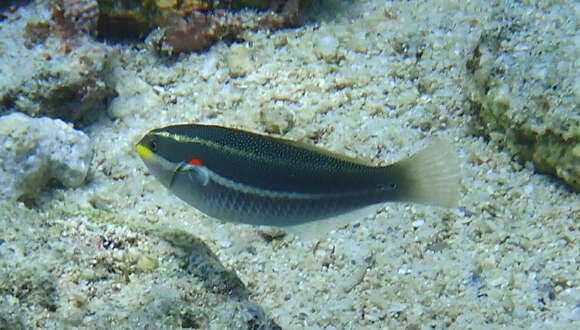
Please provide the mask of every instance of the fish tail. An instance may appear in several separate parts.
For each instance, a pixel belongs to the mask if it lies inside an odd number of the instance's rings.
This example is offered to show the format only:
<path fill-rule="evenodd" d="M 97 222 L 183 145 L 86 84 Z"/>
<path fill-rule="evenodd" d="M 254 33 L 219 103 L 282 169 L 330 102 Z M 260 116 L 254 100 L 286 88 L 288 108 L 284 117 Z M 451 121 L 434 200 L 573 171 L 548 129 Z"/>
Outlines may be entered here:
<path fill-rule="evenodd" d="M 397 199 L 403 201 L 408 201 L 432 205 L 447 207 L 457 207 L 459 197 L 460 175 L 461 177 L 458 159 L 450 144 L 438 138 L 429 145 L 429 146 L 406 159 L 397 163 L 387 167 L 388 170 L 394 170 L 402 179 L 400 193 Z"/>

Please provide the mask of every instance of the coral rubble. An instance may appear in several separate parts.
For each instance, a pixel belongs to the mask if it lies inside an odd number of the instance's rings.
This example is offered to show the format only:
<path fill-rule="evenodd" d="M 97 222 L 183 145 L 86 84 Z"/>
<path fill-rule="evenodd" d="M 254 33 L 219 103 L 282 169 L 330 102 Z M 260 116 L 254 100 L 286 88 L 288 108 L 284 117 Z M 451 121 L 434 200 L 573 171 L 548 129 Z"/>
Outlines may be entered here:
<path fill-rule="evenodd" d="M 56 118 L 75 123 L 87 124 L 93 121 L 100 112 L 104 111 L 110 98 L 115 95 L 114 90 L 107 85 L 98 72 L 72 72 L 51 74 L 42 70 L 36 76 L 27 81 L 22 85 L 6 90 L 7 94 L 3 95 L 5 104 L 11 108 L 27 114 L 34 117 L 45 116 Z"/>
<path fill-rule="evenodd" d="M 71 36 L 78 33 L 83 34 L 88 34 L 95 35 L 100 12 L 97 0 L 58 0 L 54 3 L 53 18 L 60 29 L 62 34 L 66 36 Z"/>
<path fill-rule="evenodd" d="M 110 99 L 116 94 L 105 79 L 107 56 L 106 46 L 88 39 L 69 48 L 67 42 L 48 35 L 50 28 L 49 23 L 36 16 L 31 16 L 31 20 L 21 25 L 23 29 L 13 26 L 0 31 L 0 35 L 11 41 L 6 44 L 12 51 L 0 54 L 0 72 L 10 72 L 12 67 L 21 68 L 10 74 L 4 75 L 0 82 L 0 113 L 18 111 L 33 117 L 47 116 L 74 123 L 79 126 L 91 123 L 107 106 Z M 12 56 L 17 52 L 22 56 Z"/>
<path fill-rule="evenodd" d="M 88 137 L 83 133 L 74 129 L 61 121 L 45 118 L 32 118 L 20 113 L 16 113 L 0 117 L 0 149 L 5 151 L 1 154 L 0 162 L 4 165 L 0 168 L 0 199 L 15 200 L 19 199 L 30 200 L 34 199 L 42 188 L 53 180 L 67 187 L 77 187 L 85 182 L 93 152 L 92 146 Z"/>
<path fill-rule="evenodd" d="M 44 43 L 48 37 L 50 33 L 50 24 L 45 21 L 40 21 L 36 22 L 31 22 L 26 25 L 24 33 L 25 40 L 25 47 L 29 49 L 35 46 L 35 45 Z"/>
<path fill-rule="evenodd" d="M 173 54 L 192 51 L 201 51 L 206 49 L 217 40 L 225 38 L 228 36 L 235 37 L 241 29 L 241 23 L 233 18 L 224 15 L 220 17 L 216 16 L 207 16 L 199 12 L 195 12 L 188 17 L 173 16 L 169 21 L 166 28 L 164 42 L 166 42 L 168 47 Z"/>
<path fill-rule="evenodd" d="M 311 5 L 311 0 L 230 0 L 226 1 L 192 0 L 147 0 L 143 1 L 127 0 L 120 1 L 102 0 L 53 0 L 52 5 L 55 30 L 65 38 L 86 34 L 95 35 L 100 39 L 117 41 L 142 39 L 156 27 L 166 28 L 165 39 L 170 46 L 174 47 L 173 53 L 205 50 L 215 41 L 235 35 L 242 30 L 253 30 L 262 28 L 272 30 L 298 25 L 300 9 Z M 249 15 L 243 11 L 255 13 Z M 246 20 L 242 26 L 241 20 Z"/>
<path fill-rule="evenodd" d="M 0 247 L 0 329 L 23 329 L 36 328 L 53 329 L 80 328 L 103 329 L 108 328 L 199 329 L 281 329 L 278 325 L 266 315 L 263 309 L 249 298 L 248 290 L 235 273 L 224 266 L 201 240 L 174 227 L 158 228 L 142 228 L 142 218 L 128 223 L 112 214 L 88 207 L 83 208 L 76 205 L 63 206 L 56 215 L 40 215 L 18 203 L 0 201 L 0 208 L 5 216 L 0 217 L 1 238 Z"/>
<path fill-rule="evenodd" d="M 100 0 L 99 4 L 101 13 L 97 30 L 100 38 L 113 39 L 142 38 L 156 27 L 164 28 L 163 40 L 159 40 L 160 46 L 168 49 L 170 54 L 177 54 L 182 52 L 199 51 L 205 50 L 216 41 L 224 39 L 235 39 L 242 31 L 262 29 L 274 30 L 299 24 L 300 9 L 310 5 L 312 1 L 290 0 L 285 1 L 277 0 L 235 0 L 223 1 L 189 0 L 184 1 L 166 0 L 144 1 L 140 3 L 133 1 L 112 2 L 105 0 Z"/>
<path fill-rule="evenodd" d="M 483 33 L 472 57 L 468 62 L 468 93 L 475 113 L 481 122 L 483 133 L 505 146 L 524 161 L 532 161 L 538 171 L 553 174 L 566 182 L 576 191 L 580 191 L 580 112 L 578 95 L 580 63 L 577 59 L 578 49 L 573 46 L 575 37 L 561 32 L 565 30 L 574 30 L 576 22 L 571 11 L 567 11 L 568 19 L 562 19 L 559 6 L 546 5 L 541 8 L 542 16 L 529 17 L 526 12 L 496 13 L 496 20 L 507 25 L 501 28 L 492 25 Z"/>

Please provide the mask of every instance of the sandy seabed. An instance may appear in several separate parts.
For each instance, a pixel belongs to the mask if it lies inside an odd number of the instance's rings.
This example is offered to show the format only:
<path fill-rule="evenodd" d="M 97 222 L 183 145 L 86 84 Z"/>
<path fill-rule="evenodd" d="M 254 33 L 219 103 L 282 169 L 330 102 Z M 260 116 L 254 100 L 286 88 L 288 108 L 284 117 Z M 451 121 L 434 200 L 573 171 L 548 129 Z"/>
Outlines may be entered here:
<path fill-rule="evenodd" d="M 354 4 L 330 0 L 303 27 L 275 32 L 245 33 L 245 42 L 229 45 L 219 42 L 206 53 L 182 55 L 173 61 L 158 58 L 146 48 L 88 42 L 72 52 L 106 52 L 111 70 L 108 76 L 118 94 L 97 122 L 83 129 L 94 145 L 95 154 L 88 183 L 78 188 L 46 191 L 32 210 L 14 202 L 3 202 L 0 235 L 0 328 L 180 328 L 386 329 L 481 328 L 571 329 L 580 326 L 580 250 L 578 224 L 580 205 L 578 195 L 555 178 L 535 172 L 531 163 L 522 164 L 492 139 L 478 135 L 486 125 L 473 115 L 465 89 L 468 63 L 484 31 L 498 24 L 497 11 L 543 10 L 532 1 L 517 5 L 499 1 L 358 1 Z M 135 142 L 150 129 L 177 122 L 212 123 L 285 136 L 380 165 L 395 162 L 423 148 L 435 135 L 451 142 L 459 157 L 462 170 L 460 207 L 452 209 L 406 204 L 386 204 L 374 213 L 352 219 L 352 223 L 309 243 L 290 235 L 270 240 L 271 230 L 214 221 L 171 195 L 155 180 L 133 150 Z M 564 0 L 560 10 L 579 7 Z"/>

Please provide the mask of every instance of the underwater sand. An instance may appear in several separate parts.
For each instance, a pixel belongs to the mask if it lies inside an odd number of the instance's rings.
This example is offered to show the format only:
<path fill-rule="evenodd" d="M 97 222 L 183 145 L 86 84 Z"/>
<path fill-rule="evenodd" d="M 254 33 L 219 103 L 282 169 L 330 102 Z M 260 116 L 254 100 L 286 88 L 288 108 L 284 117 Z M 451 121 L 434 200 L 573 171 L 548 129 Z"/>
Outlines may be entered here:
<path fill-rule="evenodd" d="M 347 6 L 347 1 L 328 1 L 327 12 L 317 14 L 314 22 L 297 29 L 245 34 L 247 42 L 230 46 L 220 42 L 204 54 L 181 55 L 175 62 L 161 61 L 144 48 L 98 45 L 111 53 L 111 79 L 117 83 L 118 97 L 99 121 L 84 129 L 97 149 L 89 183 L 78 188 L 45 192 L 38 207 L 28 211 L 21 205 L 0 204 L 9 215 L 0 251 L 22 234 L 20 258 L 2 261 L 2 277 L 18 269 L 32 290 L 25 292 L 0 281 L 0 323 L 17 328 L 102 328 L 183 327 L 221 329 L 235 326 L 227 320 L 247 319 L 238 328 L 252 328 L 252 315 L 240 315 L 239 306 L 251 305 L 259 320 L 268 318 L 283 329 L 367 329 L 488 328 L 569 329 L 580 327 L 579 238 L 580 201 L 578 195 L 550 176 L 535 173 L 531 164 L 520 165 L 507 151 L 479 136 L 463 88 L 467 61 L 493 11 L 503 6 L 501 1 L 366 1 Z M 354 219 L 350 225 L 322 235 L 316 242 L 304 242 L 291 235 L 269 241 L 262 230 L 251 226 L 220 223 L 198 212 L 167 192 L 148 172 L 132 147 L 147 130 L 172 123 L 194 121 L 238 127 L 263 132 L 283 133 L 286 138 L 312 142 L 321 147 L 378 164 L 389 164 L 422 149 L 434 135 L 450 141 L 460 158 L 462 173 L 460 208 L 449 209 L 407 204 L 384 204 L 378 212 Z M 234 289 L 206 289 L 207 280 L 194 282 L 208 275 L 183 272 L 188 247 L 176 252 L 175 241 L 155 232 L 187 233 L 204 242 L 226 269 L 236 274 L 245 287 L 231 302 Z M 44 281 L 51 282 L 53 290 L 42 291 Z"/>

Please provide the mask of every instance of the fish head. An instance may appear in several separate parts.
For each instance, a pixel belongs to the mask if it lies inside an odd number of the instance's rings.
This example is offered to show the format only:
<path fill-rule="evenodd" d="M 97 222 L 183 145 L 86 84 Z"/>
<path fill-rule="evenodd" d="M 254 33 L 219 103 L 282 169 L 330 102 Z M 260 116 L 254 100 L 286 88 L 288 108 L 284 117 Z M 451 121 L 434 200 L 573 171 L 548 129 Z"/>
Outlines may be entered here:
<path fill-rule="evenodd" d="M 153 134 L 153 131 L 148 133 L 136 144 L 135 149 L 138 154 L 150 171 L 164 186 L 169 187 L 177 170 L 182 166 L 182 162 L 175 159 L 172 159 L 166 155 L 167 148 L 171 149 L 170 141 L 162 136 Z"/>

